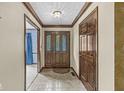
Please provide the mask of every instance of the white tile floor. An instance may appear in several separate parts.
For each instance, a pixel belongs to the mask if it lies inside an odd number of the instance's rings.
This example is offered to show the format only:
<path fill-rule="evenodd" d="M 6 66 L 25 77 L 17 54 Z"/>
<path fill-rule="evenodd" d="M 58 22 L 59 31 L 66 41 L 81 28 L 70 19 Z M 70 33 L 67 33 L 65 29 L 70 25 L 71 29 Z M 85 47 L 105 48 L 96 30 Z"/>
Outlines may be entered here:
<path fill-rule="evenodd" d="M 33 81 L 37 75 L 38 74 L 37 71 L 37 65 L 35 64 L 31 64 L 33 65 L 26 65 L 26 90 L 28 88 Z"/>
<path fill-rule="evenodd" d="M 71 69 L 70 70 L 68 73 L 63 73 L 65 74 L 59 73 L 55 73 L 60 71 L 56 69 L 56 72 L 55 69 L 43 69 L 43 71 L 37 75 L 37 76 L 33 82 L 27 90 L 30 91 L 86 91 L 85 87 L 84 86 L 80 80 L 75 76 L 74 76 L 70 73 L 74 71 Z M 60 72 L 63 71 L 62 69 Z"/>

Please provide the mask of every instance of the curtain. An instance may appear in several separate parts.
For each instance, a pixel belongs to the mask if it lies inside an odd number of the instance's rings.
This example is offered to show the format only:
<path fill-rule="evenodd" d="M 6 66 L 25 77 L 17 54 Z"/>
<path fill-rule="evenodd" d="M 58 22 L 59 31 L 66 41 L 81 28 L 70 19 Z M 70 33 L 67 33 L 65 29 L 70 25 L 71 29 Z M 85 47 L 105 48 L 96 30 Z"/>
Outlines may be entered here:
<path fill-rule="evenodd" d="M 29 64 L 33 64 L 33 60 L 32 49 L 32 42 L 31 33 L 26 33 L 26 64 L 31 65 Z"/>

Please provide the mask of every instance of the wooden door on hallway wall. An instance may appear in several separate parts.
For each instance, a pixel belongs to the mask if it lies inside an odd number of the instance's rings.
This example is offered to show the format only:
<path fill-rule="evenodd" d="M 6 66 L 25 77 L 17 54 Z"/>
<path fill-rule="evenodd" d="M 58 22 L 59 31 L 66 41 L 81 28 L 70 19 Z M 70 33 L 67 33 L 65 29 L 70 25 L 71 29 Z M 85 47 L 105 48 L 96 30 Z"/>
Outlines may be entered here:
<path fill-rule="evenodd" d="M 79 42 L 80 40 L 79 44 L 80 50 L 79 49 L 80 53 L 79 51 L 80 67 L 79 65 L 80 69 L 80 78 L 83 83 L 84 83 L 85 87 L 89 90 L 98 90 L 98 64 L 97 60 L 98 56 L 98 41 L 97 43 L 98 39 L 97 37 L 98 33 L 98 29 L 97 22 L 98 24 L 97 20 L 98 22 L 97 15 L 97 10 L 98 12 L 97 7 L 87 18 L 82 21 L 79 27 L 79 39 L 80 37 Z"/>
<path fill-rule="evenodd" d="M 68 31 L 45 31 L 45 67 L 70 67 L 70 32 Z"/>

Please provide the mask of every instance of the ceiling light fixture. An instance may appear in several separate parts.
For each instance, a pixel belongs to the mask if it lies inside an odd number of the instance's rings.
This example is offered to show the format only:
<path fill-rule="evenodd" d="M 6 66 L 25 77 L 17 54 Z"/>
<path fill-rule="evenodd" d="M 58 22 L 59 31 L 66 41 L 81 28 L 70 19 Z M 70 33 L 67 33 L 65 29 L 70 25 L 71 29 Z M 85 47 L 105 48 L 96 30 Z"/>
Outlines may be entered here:
<path fill-rule="evenodd" d="M 63 13 L 60 11 L 54 11 L 53 14 L 54 17 L 61 17 L 59 16 Z"/>

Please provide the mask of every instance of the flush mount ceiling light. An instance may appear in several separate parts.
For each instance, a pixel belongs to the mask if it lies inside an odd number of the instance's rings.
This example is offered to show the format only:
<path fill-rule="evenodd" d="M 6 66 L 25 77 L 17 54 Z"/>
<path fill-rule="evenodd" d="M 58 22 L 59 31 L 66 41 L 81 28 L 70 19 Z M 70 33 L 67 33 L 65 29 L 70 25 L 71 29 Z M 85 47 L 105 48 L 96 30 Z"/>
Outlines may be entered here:
<path fill-rule="evenodd" d="M 60 17 L 62 13 L 61 11 L 54 11 L 53 14 L 54 17 Z"/>

